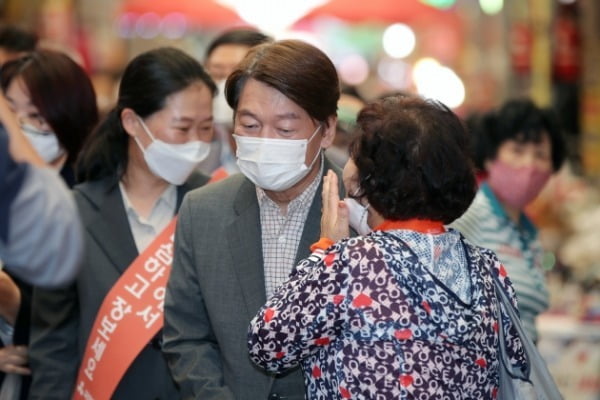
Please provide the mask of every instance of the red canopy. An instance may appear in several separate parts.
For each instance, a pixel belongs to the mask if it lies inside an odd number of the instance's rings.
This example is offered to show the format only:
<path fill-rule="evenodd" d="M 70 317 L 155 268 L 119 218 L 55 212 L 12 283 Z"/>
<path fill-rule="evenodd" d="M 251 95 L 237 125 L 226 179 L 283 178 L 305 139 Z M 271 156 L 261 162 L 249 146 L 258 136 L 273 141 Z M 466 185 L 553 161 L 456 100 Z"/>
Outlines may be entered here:
<path fill-rule="evenodd" d="M 187 17 L 189 23 L 202 26 L 221 27 L 232 25 L 242 24 L 243 22 L 236 12 L 211 0 L 124 0 L 121 12 L 129 12 L 137 14 L 142 14 L 151 12 L 163 17 L 171 13 L 181 13 Z"/>
<path fill-rule="evenodd" d="M 424 4 L 418 0 L 330 0 L 329 2 L 315 9 L 301 20 L 306 20 L 329 16 L 350 22 L 361 22 L 376 21 L 388 23 L 399 22 L 412 22 L 451 19 L 456 15 L 453 11 L 445 11 Z M 214 0 L 123 0 L 122 12 L 129 12 L 140 14 L 151 12 L 155 13 L 162 17 L 171 13 L 178 12 L 184 14 L 190 23 L 203 26 L 218 27 L 233 25 L 246 24 L 234 11 L 218 3 Z"/>
<path fill-rule="evenodd" d="M 329 2 L 313 10 L 305 18 L 323 17 L 328 16 L 334 17 L 351 22 L 377 21 L 390 23 L 397 22 L 413 22 L 420 19 L 443 18 L 454 13 L 450 11 L 444 11 L 427 5 L 417 0 L 330 0 Z"/>

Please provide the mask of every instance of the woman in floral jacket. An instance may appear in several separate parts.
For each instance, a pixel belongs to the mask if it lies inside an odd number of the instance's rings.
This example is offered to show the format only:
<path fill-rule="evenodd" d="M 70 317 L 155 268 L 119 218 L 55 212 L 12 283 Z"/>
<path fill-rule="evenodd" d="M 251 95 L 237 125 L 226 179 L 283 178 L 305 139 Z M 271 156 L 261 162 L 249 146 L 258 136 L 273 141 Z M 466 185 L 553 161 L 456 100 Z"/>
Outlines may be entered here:
<path fill-rule="evenodd" d="M 279 288 L 251 322 L 248 343 L 252 361 L 269 371 L 279 373 L 299 363 L 303 367 L 308 399 L 494 399 L 498 388 L 498 309 L 492 275 L 499 276 L 504 288 L 515 303 L 513 289 L 504 269 L 493 253 L 468 243 L 458 232 L 444 227 L 467 209 L 476 192 L 476 184 L 467 153 L 467 136 L 458 118 L 442 104 L 411 97 L 396 96 L 383 99 L 364 108 L 358 117 L 359 135 L 351 148 L 351 158 L 344 170 L 344 185 L 353 198 L 339 201 L 336 176 L 330 172 L 325 179 L 323 193 L 322 239 L 314 245 L 312 255 L 300 263 L 288 281 Z M 503 320 L 509 355 L 516 365 L 525 368 L 521 344 L 508 320 Z M 348 239 L 350 225 L 361 235 Z"/>

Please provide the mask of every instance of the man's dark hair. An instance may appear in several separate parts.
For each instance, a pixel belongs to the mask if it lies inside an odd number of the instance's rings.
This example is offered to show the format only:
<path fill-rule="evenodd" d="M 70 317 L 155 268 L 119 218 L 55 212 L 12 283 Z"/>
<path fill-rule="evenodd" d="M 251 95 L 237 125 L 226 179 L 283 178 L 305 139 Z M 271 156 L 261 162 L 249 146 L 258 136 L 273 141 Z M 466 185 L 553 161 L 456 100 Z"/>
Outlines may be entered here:
<path fill-rule="evenodd" d="M 328 118 L 337 115 L 337 105 L 340 95 L 339 81 L 336 68 L 327 55 L 313 45 L 297 40 L 282 40 L 271 43 L 266 43 L 252 48 L 234 71 L 228 77 L 225 90 L 225 95 L 228 103 L 233 110 L 237 111 L 239 99 L 245 85 L 250 78 L 274 88 L 307 112 L 311 118 L 328 126 Z"/>
<path fill-rule="evenodd" d="M 205 60 L 209 58 L 213 51 L 218 47 L 224 45 L 239 45 L 251 47 L 260 44 L 273 41 L 272 38 L 258 31 L 246 28 L 238 28 L 225 31 L 212 40 L 208 46 L 205 55 Z"/>

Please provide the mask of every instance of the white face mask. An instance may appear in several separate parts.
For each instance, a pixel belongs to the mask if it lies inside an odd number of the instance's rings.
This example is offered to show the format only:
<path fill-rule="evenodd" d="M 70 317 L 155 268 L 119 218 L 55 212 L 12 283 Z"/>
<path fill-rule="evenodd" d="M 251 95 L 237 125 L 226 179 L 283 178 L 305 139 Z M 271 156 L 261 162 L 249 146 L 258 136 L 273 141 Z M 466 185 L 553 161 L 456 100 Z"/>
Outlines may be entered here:
<path fill-rule="evenodd" d="M 309 166 L 305 164 L 307 147 L 322 126 L 319 125 L 309 139 L 296 140 L 288 139 L 282 139 L 262 138 L 233 135 L 237 145 L 237 163 L 242 173 L 256 185 L 266 190 L 279 191 L 287 190 L 308 174 L 321 152 L 317 152 Z"/>
<path fill-rule="evenodd" d="M 367 221 L 368 217 L 368 209 L 370 205 L 368 203 L 365 207 L 356 200 L 352 198 L 345 198 L 344 201 L 348 207 L 349 213 L 349 224 L 358 234 L 362 236 L 366 235 L 372 231 Z"/>
<path fill-rule="evenodd" d="M 152 134 L 142 119 L 138 118 L 144 130 L 153 141 L 145 150 L 136 136 L 134 139 L 144 154 L 144 158 L 148 166 L 152 173 L 170 183 L 176 185 L 181 185 L 186 181 L 198 164 L 206 158 L 210 151 L 210 144 L 202 141 L 191 141 L 181 144 L 172 144 L 156 139 Z"/>
<path fill-rule="evenodd" d="M 40 130 L 29 124 L 22 124 L 21 129 L 39 155 L 46 163 L 50 163 L 56 160 L 64 154 L 64 149 L 62 149 L 56 136 L 53 132 Z"/>
<path fill-rule="evenodd" d="M 233 109 L 229 106 L 225 97 L 225 85 L 226 81 L 222 80 L 217 83 L 218 92 L 216 96 L 213 100 L 213 119 L 215 123 L 220 124 L 225 124 L 231 126 L 233 123 Z"/>

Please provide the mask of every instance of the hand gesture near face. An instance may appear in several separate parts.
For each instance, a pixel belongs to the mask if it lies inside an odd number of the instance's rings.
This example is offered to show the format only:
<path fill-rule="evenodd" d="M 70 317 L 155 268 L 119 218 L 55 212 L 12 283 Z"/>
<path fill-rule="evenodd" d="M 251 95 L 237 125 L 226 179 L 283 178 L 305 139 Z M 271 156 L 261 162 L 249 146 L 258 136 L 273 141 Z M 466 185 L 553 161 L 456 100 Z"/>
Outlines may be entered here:
<path fill-rule="evenodd" d="M 348 209 L 345 203 L 339 199 L 339 190 L 338 177 L 333 171 L 329 170 L 325 176 L 323 181 L 322 200 L 323 205 L 321 223 L 321 237 L 325 237 L 334 241 L 334 242 L 349 236 L 349 216 Z"/>

